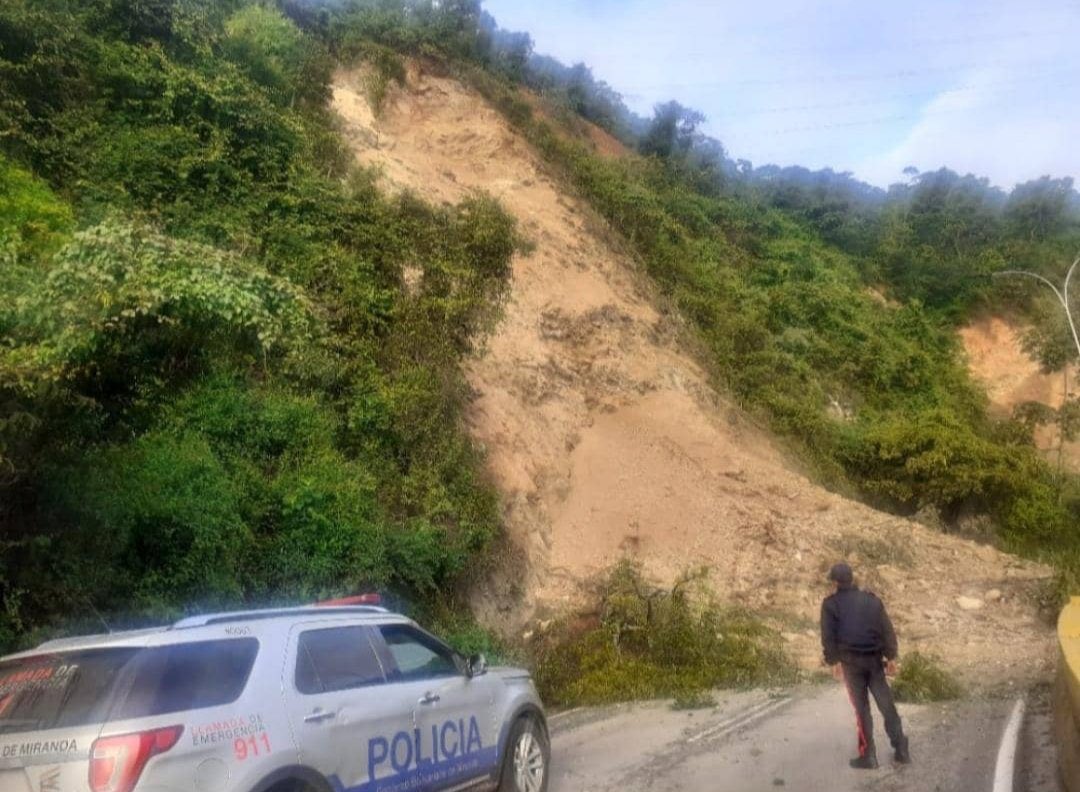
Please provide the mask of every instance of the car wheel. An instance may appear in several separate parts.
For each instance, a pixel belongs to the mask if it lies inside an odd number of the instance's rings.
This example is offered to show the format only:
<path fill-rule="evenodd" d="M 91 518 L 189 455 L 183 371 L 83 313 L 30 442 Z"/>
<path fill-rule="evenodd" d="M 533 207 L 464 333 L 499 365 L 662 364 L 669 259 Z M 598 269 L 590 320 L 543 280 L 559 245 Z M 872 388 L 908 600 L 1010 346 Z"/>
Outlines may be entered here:
<path fill-rule="evenodd" d="M 525 716 L 518 720 L 511 731 L 504 758 L 499 792 L 546 792 L 548 784 L 550 748 L 544 731 L 533 716 Z"/>

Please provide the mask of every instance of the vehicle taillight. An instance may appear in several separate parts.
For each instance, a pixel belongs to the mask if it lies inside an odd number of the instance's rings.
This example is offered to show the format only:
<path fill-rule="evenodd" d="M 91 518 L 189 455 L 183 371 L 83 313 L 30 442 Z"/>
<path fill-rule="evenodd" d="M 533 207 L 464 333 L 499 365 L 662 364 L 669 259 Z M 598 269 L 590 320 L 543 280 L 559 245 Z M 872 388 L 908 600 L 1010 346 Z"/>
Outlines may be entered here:
<path fill-rule="evenodd" d="M 176 745 L 183 733 L 183 726 L 174 726 L 166 728 L 99 739 L 91 745 L 89 779 L 92 792 L 132 792 L 149 760 L 155 756 L 166 752 Z"/>

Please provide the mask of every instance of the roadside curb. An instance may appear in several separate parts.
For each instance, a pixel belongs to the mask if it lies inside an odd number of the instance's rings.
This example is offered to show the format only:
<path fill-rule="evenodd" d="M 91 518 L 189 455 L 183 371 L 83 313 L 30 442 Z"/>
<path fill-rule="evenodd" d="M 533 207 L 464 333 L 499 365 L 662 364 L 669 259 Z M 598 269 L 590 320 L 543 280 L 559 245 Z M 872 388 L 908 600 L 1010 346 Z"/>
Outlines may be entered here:
<path fill-rule="evenodd" d="M 1059 665 L 1054 694 L 1054 715 L 1055 735 L 1057 740 L 1060 774 L 1067 792 L 1080 792 L 1080 597 L 1073 597 L 1070 603 L 1063 609 L 1058 621 Z"/>

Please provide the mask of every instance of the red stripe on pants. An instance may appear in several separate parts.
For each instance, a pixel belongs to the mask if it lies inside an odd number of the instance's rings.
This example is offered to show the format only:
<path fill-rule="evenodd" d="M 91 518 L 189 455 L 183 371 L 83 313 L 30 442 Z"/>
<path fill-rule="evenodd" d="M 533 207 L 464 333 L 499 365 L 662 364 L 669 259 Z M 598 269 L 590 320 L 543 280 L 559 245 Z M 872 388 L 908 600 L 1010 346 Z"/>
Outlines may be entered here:
<path fill-rule="evenodd" d="M 868 749 L 868 741 L 864 730 L 864 726 L 860 716 L 858 707 L 856 701 L 848 680 L 846 668 L 843 673 L 844 679 L 844 685 L 851 703 L 855 712 L 858 742 L 858 754 L 860 758 L 865 757 Z"/>

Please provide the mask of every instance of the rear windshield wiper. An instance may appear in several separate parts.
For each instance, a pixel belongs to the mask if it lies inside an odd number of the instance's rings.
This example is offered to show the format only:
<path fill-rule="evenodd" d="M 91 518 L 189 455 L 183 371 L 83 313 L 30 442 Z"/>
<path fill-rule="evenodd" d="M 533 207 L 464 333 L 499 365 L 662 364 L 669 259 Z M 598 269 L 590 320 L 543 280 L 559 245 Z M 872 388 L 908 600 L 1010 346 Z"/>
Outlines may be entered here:
<path fill-rule="evenodd" d="M 8 720 L 0 721 L 0 734 L 22 731 L 31 731 L 39 728 L 42 719 L 14 719 Z"/>

